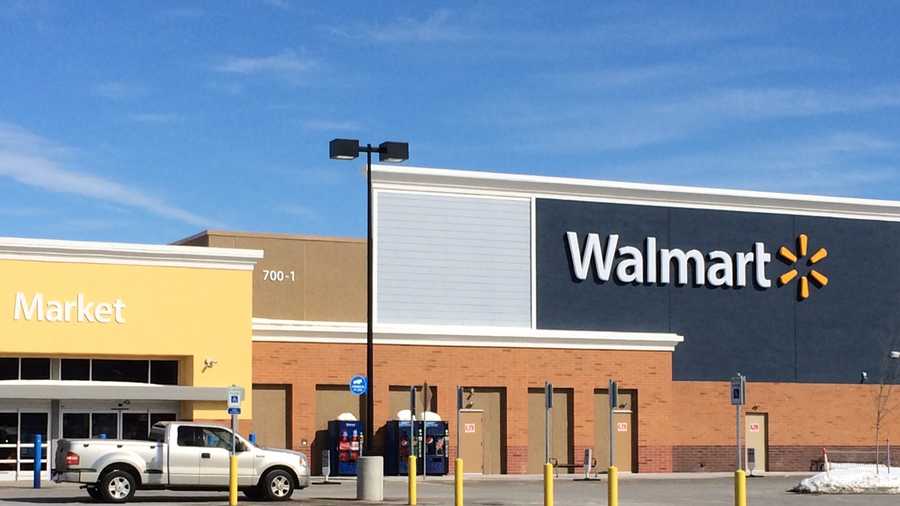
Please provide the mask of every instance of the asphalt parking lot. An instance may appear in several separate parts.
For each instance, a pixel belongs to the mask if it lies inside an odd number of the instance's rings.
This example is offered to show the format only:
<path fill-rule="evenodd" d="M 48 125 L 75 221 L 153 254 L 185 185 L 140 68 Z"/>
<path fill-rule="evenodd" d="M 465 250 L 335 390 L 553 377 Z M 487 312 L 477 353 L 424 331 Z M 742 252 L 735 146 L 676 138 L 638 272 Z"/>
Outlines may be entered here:
<path fill-rule="evenodd" d="M 682 476 L 644 477 L 626 477 L 620 481 L 620 504 L 641 506 L 687 505 L 696 506 L 733 504 L 731 478 L 723 476 Z M 879 495 L 832 496 L 798 495 L 787 491 L 802 478 L 796 475 L 749 479 L 749 505 L 783 506 L 806 505 L 896 505 L 900 500 L 897 496 Z M 504 478 L 495 480 L 471 479 L 466 481 L 465 504 L 483 506 L 542 505 L 542 482 L 538 479 Z M 40 490 L 15 486 L 0 486 L 0 506 L 19 504 L 23 505 L 89 503 L 93 502 L 83 491 L 74 486 L 47 486 Z M 562 506 L 577 505 L 606 505 L 606 484 L 602 481 L 587 482 L 562 479 L 555 483 L 555 504 Z M 314 505 L 346 505 L 355 501 L 355 482 L 347 481 L 339 485 L 315 485 L 294 494 L 292 503 Z M 206 492 L 139 491 L 132 502 L 143 505 L 162 504 L 227 504 L 227 494 Z M 419 484 L 419 505 L 444 505 L 453 503 L 453 482 L 448 480 L 431 480 Z M 389 480 L 385 486 L 385 504 L 406 504 L 406 483 L 401 480 Z M 273 504 L 244 501 L 242 496 L 241 504 Z"/>

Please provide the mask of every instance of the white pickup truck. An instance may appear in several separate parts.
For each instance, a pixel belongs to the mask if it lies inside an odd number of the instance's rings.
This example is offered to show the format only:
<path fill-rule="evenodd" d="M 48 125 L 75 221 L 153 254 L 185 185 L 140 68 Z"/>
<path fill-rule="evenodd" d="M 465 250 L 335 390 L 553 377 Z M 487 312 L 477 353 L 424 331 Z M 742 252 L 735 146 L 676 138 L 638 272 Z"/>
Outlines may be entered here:
<path fill-rule="evenodd" d="M 111 502 L 125 502 L 132 498 L 137 489 L 212 490 L 229 490 L 229 460 L 233 434 L 230 429 L 215 425 L 186 422 L 159 422 L 152 427 L 149 441 L 96 439 L 61 439 L 56 446 L 55 464 L 52 475 L 53 481 L 82 483 L 92 498 Z M 238 487 L 250 499 L 288 500 L 295 489 L 305 488 L 309 483 L 309 464 L 304 454 L 287 450 L 263 449 L 252 444 L 237 435 Z"/>

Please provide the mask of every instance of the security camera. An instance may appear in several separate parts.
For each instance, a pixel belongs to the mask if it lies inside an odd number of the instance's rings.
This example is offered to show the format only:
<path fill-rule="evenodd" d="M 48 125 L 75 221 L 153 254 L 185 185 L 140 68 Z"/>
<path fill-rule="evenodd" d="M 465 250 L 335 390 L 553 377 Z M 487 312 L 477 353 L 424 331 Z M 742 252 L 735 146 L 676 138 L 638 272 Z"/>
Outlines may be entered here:
<path fill-rule="evenodd" d="M 900 359 L 900 351 L 891 351 L 890 354 L 890 358 L 893 359 Z"/>
<path fill-rule="evenodd" d="M 860 383 L 866 383 L 867 379 L 868 379 L 868 375 L 866 371 L 862 371 L 860 374 Z"/>

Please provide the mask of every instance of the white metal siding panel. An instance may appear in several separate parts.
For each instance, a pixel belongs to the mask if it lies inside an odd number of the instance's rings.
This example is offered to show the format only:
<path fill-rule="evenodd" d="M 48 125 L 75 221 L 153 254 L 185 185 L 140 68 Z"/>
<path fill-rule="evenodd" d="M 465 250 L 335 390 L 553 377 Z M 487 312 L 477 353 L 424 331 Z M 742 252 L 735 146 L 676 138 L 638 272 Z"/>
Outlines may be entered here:
<path fill-rule="evenodd" d="M 377 198 L 376 253 L 377 265 L 377 321 L 381 323 L 531 327 L 531 261 L 530 200 L 466 197 L 380 191 Z"/>

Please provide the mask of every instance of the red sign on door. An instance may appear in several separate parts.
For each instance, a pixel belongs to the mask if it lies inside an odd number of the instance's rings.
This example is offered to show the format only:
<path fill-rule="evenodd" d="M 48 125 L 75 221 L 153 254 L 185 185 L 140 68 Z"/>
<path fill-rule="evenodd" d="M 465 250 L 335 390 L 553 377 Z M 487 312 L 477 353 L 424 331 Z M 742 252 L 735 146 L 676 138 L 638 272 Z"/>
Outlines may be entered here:
<path fill-rule="evenodd" d="M 628 423 L 626 422 L 618 422 L 617 425 L 617 431 L 620 432 L 627 432 L 628 430 Z"/>
<path fill-rule="evenodd" d="M 759 423 L 752 423 L 750 424 L 749 425 L 749 431 L 752 433 L 759 433 L 761 428 Z"/>

